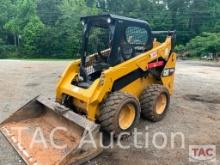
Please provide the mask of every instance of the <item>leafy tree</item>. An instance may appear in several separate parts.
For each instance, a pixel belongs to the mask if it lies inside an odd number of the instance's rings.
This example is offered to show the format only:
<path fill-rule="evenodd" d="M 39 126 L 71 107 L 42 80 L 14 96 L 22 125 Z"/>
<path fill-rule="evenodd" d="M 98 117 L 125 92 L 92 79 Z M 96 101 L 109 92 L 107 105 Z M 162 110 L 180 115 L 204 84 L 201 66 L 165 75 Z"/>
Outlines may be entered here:
<path fill-rule="evenodd" d="M 54 57 L 71 58 L 76 56 L 79 51 L 80 47 L 81 30 L 82 26 L 79 21 L 81 16 L 99 14 L 104 12 L 142 19 L 149 22 L 153 30 L 177 30 L 177 45 L 186 45 L 185 49 L 180 48 L 187 51 L 190 49 L 194 54 L 198 53 L 217 52 L 218 41 L 215 37 L 215 35 L 219 36 L 220 30 L 220 1 L 218 0 L 0 0 L 0 53 L 0 57 L 13 57 L 17 54 L 18 57 L 28 56 L 29 57 Z M 201 40 L 205 43 L 201 46 L 199 44 Z"/>
<path fill-rule="evenodd" d="M 37 16 L 33 17 L 32 17 L 24 28 L 23 31 L 22 35 L 23 49 L 26 54 L 34 55 L 32 54 L 36 52 L 38 51 L 37 48 L 38 42 L 36 41 L 39 41 L 38 38 L 41 32 L 43 31 L 44 25 Z"/>
<path fill-rule="evenodd" d="M 98 10 L 96 8 L 92 7 L 88 7 L 86 6 L 86 2 L 83 0 L 63 0 L 62 4 L 59 7 L 61 11 L 62 15 L 60 18 L 58 22 L 58 27 L 60 30 L 59 36 L 62 38 L 62 46 L 65 47 L 65 55 L 66 53 L 70 57 L 76 56 L 79 51 L 80 47 L 81 32 L 81 28 L 82 26 L 80 22 L 80 17 L 88 15 L 92 15 L 97 14 Z"/>
<path fill-rule="evenodd" d="M 215 54 L 220 52 L 220 33 L 204 33 L 200 36 L 198 36 L 194 38 L 186 45 L 186 49 L 189 50 L 192 55 L 196 55 L 197 56 L 201 55 L 205 53 L 213 53 Z"/>
<path fill-rule="evenodd" d="M 14 2 L 13 6 L 15 6 L 14 9 L 13 16 L 12 14 L 12 19 L 9 19 L 7 23 L 4 25 L 5 29 L 12 33 L 14 36 L 14 43 L 16 47 L 20 47 L 21 39 L 25 39 L 22 42 L 22 47 L 25 53 L 25 51 L 31 54 L 35 53 L 31 51 L 33 51 L 35 46 L 33 44 L 37 33 L 37 28 L 39 28 L 43 26 L 40 20 L 36 14 L 36 10 L 37 4 L 36 6 L 36 1 L 30 0 L 19 0 Z"/>
<path fill-rule="evenodd" d="M 62 15 L 60 9 L 59 11 L 59 6 L 62 2 L 62 0 L 38 0 L 37 3 L 37 14 L 40 18 L 40 19 L 45 25 L 50 26 L 56 26 L 56 23 L 60 16 Z"/>

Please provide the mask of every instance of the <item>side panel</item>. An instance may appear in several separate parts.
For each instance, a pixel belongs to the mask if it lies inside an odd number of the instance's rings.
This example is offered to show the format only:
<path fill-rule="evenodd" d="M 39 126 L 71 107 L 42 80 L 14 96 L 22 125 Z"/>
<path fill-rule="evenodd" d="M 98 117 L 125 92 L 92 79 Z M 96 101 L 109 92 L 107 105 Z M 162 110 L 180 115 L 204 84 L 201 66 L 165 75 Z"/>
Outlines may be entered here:
<path fill-rule="evenodd" d="M 173 95 L 174 91 L 174 78 L 175 74 L 176 60 L 176 54 L 174 53 L 172 53 L 168 60 L 168 62 L 167 62 L 165 67 L 162 73 L 161 78 L 163 84 L 169 91 L 170 95 Z"/>
<path fill-rule="evenodd" d="M 128 85 L 120 90 L 121 91 L 126 92 L 135 96 L 136 96 L 138 99 L 140 95 L 145 88 L 150 85 L 154 83 L 158 83 L 150 76 L 146 77 L 145 79 L 145 77 L 141 78 L 138 79 Z"/>

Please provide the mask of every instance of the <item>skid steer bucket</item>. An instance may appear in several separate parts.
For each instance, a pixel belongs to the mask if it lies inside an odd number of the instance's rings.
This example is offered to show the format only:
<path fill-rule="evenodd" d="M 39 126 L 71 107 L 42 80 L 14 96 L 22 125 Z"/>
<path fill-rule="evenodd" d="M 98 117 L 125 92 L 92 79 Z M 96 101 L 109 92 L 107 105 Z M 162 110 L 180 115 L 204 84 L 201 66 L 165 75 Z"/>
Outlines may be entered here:
<path fill-rule="evenodd" d="M 77 114 L 73 112 L 69 109 L 61 105 L 50 100 L 40 96 L 34 99 L 28 103 L 16 112 L 10 117 L 2 123 L 0 125 L 0 129 L 3 134 L 27 164 L 32 165 L 50 165 L 79 164 L 83 163 L 95 157 L 102 152 L 102 148 L 100 146 L 100 140 L 99 125 L 96 124 L 88 120 L 82 116 Z"/>

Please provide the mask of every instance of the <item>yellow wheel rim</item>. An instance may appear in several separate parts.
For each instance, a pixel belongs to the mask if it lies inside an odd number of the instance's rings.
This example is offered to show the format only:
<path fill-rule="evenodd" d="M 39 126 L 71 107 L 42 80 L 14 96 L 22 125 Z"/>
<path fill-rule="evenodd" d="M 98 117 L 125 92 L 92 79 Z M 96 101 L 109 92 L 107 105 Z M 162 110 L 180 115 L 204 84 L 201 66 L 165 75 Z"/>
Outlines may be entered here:
<path fill-rule="evenodd" d="M 120 112 L 119 117 L 119 125 L 122 130 L 125 130 L 129 128 L 133 123 L 135 119 L 135 108 L 132 104 L 128 104 L 124 106 L 123 106 Z"/>
<path fill-rule="evenodd" d="M 167 104 L 167 98 L 165 94 L 161 94 L 158 98 L 156 104 L 156 113 L 160 115 L 161 114 L 164 112 Z"/>

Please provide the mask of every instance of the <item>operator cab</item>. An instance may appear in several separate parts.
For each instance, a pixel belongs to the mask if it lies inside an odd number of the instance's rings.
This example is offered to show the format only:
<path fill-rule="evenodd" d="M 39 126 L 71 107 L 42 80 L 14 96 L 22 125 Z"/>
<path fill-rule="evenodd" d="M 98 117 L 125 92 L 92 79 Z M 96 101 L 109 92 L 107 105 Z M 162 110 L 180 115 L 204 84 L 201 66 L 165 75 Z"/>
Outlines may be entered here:
<path fill-rule="evenodd" d="M 146 21 L 119 16 L 108 14 L 103 15 L 82 17 L 81 20 L 83 27 L 82 41 L 81 58 L 80 74 L 81 78 L 81 82 L 79 86 L 86 88 L 95 80 L 100 77 L 102 72 L 110 67 L 114 66 L 132 58 L 152 48 L 152 44 L 153 42 L 151 29 Z"/>

